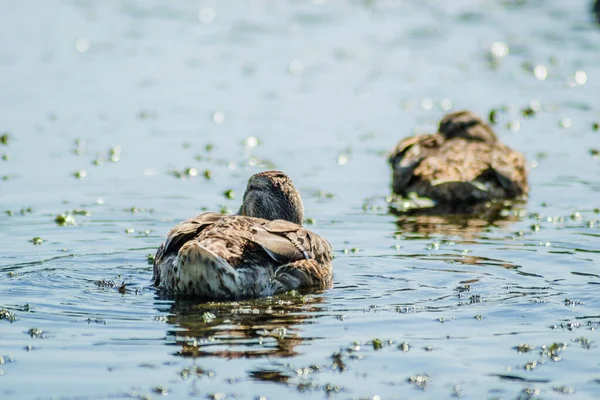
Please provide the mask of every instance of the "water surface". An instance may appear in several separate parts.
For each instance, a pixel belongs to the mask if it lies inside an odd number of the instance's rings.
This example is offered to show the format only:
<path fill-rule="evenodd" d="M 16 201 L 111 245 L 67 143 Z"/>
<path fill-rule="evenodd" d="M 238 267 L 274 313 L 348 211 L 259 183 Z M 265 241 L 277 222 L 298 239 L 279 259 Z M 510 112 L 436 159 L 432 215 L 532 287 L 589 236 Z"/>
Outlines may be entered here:
<path fill-rule="evenodd" d="M 171 398 L 449 398 L 597 398 L 600 394 L 598 346 L 600 262 L 600 161 L 594 152 L 600 145 L 598 98 L 600 34 L 588 1 L 426 0 L 345 2 L 301 1 L 198 2 L 49 0 L 37 3 L 2 1 L 0 60 L 0 133 L 8 135 L 0 146 L 0 206 L 0 302 L 0 395 L 6 399 L 160 398 L 166 392 Z M 152 273 L 146 255 L 154 253 L 170 226 L 203 210 L 236 210 L 250 174 L 273 167 L 287 172 L 302 192 L 310 228 L 329 239 L 335 250 L 335 287 L 319 293 L 298 293 L 254 301 L 201 303 L 160 298 L 148 284 Z M 415 132 L 432 131 L 445 112 L 465 108 L 486 116 L 496 109 L 498 136 L 529 158 L 531 195 L 526 205 L 473 219 L 396 215 L 387 210 L 390 174 L 384 154 L 400 139 Z M 222 194 L 231 188 L 233 200 Z"/>

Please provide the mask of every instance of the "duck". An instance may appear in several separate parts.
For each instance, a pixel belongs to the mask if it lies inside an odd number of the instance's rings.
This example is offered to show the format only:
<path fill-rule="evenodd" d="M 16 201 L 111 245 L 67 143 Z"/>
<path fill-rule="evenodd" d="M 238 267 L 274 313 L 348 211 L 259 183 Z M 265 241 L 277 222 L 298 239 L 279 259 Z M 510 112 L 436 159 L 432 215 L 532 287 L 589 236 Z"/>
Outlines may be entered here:
<path fill-rule="evenodd" d="M 178 224 L 167 233 L 165 242 L 157 249 L 153 267 L 153 285 L 160 290 L 170 294 L 213 299 L 232 299 L 265 297 L 294 290 L 309 288 L 329 288 L 332 284 L 332 247 L 326 239 L 303 227 L 304 209 L 301 197 L 290 178 L 281 171 L 265 171 L 253 175 L 249 178 L 240 209 L 236 214 L 229 215 L 213 212 L 206 212 Z"/>
<path fill-rule="evenodd" d="M 486 122 L 473 112 L 466 110 L 446 114 L 440 121 L 437 133 L 416 135 L 401 140 L 389 154 L 388 160 L 392 169 L 392 188 L 394 193 L 404 197 L 415 194 L 420 197 L 429 198 L 436 205 L 450 211 L 497 200 L 525 198 L 529 191 L 526 161 L 523 155 L 500 142 L 493 130 Z"/>

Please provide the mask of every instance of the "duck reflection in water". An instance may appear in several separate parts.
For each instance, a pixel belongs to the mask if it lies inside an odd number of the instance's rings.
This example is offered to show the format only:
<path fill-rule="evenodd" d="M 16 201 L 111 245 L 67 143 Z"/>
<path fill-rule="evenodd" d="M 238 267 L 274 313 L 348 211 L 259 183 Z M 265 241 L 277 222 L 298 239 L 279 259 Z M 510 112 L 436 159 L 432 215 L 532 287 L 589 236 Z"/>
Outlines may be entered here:
<path fill-rule="evenodd" d="M 293 292 L 274 297 L 234 302 L 210 302 L 202 303 L 180 298 L 171 305 L 167 323 L 174 325 L 176 328 L 168 330 L 167 335 L 171 342 L 179 348 L 175 354 L 184 357 L 196 358 L 209 357 L 217 357 L 229 359 L 246 358 L 250 359 L 267 357 L 284 358 L 297 355 L 297 346 L 312 338 L 302 336 L 301 326 L 318 317 L 325 299 L 317 294 L 304 294 Z"/>
<path fill-rule="evenodd" d="M 480 239 L 483 234 L 493 228 L 505 228 L 525 217 L 526 212 L 521 203 L 512 201 L 510 202 L 498 202 L 490 204 L 483 204 L 478 207 L 472 207 L 469 213 L 444 213 L 438 208 L 402 211 L 397 211 L 392 204 L 389 208 L 391 213 L 397 216 L 396 224 L 398 228 L 398 234 L 405 235 L 412 233 L 417 234 L 424 239 L 437 235 L 458 236 L 464 239 L 471 240 Z"/>
<path fill-rule="evenodd" d="M 492 129 L 487 123 L 470 111 L 459 111 L 447 115 L 440 121 L 438 133 L 412 136 L 399 142 L 389 155 L 389 162 L 392 168 L 392 187 L 395 194 L 403 197 L 398 201 L 411 203 L 414 210 L 421 210 L 427 213 L 478 213 L 484 203 L 506 199 L 524 199 L 528 193 L 526 161 L 523 155 L 514 151 L 499 141 Z"/>

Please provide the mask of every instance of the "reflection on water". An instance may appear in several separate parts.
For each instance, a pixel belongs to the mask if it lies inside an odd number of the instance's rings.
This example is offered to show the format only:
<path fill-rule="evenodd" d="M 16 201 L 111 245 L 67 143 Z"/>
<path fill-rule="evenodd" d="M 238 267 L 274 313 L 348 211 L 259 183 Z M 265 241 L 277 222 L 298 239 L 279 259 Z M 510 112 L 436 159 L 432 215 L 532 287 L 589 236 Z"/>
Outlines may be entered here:
<path fill-rule="evenodd" d="M 177 327 L 168 331 L 169 338 L 182 348 L 175 354 L 185 357 L 219 357 L 228 359 L 245 358 L 249 359 L 266 357 L 283 358 L 297 355 L 296 347 L 302 343 L 313 339 L 302 334 L 302 325 L 309 323 L 317 317 L 322 308 L 323 298 L 316 295 L 304 295 L 294 292 L 274 298 L 252 300 L 236 302 L 221 302 L 199 303 L 188 300 L 176 300 L 171 307 L 167 322 Z"/>
<path fill-rule="evenodd" d="M 464 213 L 459 214 L 453 213 L 448 215 L 443 208 L 431 208 L 401 212 L 396 211 L 393 207 L 389 207 L 392 213 L 398 217 L 396 223 L 399 229 L 398 234 L 417 233 L 425 237 L 432 235 L 457 235 L 467 239 L 474 239 L 479 237 L 481 233 L 493 228 L 505 228 L 525 217 L 526 213 L 522 205 L 509 202 L 498 203 L 481 205 Z"/>

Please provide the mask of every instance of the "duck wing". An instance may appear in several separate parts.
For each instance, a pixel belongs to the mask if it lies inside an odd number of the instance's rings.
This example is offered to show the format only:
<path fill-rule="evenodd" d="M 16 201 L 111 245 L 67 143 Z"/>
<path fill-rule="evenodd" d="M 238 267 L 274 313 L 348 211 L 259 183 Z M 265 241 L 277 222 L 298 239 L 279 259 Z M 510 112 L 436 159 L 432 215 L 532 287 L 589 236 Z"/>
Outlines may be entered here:
<path fill-rule="evenodd" d="M 274 292 L 282 292 L 303 287 L 312 287 L 317 286 L 325 288 L 330 286 L 332 282 L 332 248 L 328 241 L 299 225 L 283 220 L 274 220 L 260 227 L 254 227 L 250 240 L 262 247 L 267 254 L 281 265 L 275 269 L 273 278 Z"/>
<path fill-rule="evenodd" d="M 283 220 L 275 220 L 262 225 L 253 226 L 250 240 L 262 247 L 275 261 L 285 264 L 296 261 L 313 259 L 319 262 L 327 260 L 331 260 L 331 254 L 332 250 L 330 244 L 323 238 L 299 225 Z"/>
<path fill-rule="evenodd" d="M 167 258 L 172 256 L 176 256 L 183 245 L 187 242 L 197 237 L 203 230 L 222 219 L 225 215 L 213 212 L 208 212 L 199 215 L 193 218 L 180 223 L 170 230 L 167 234 L 167 239 L 158 249 L 155 255 L 153 274 L 153 282 L 158 285 L 160 278 L 157 267 Z"/>

